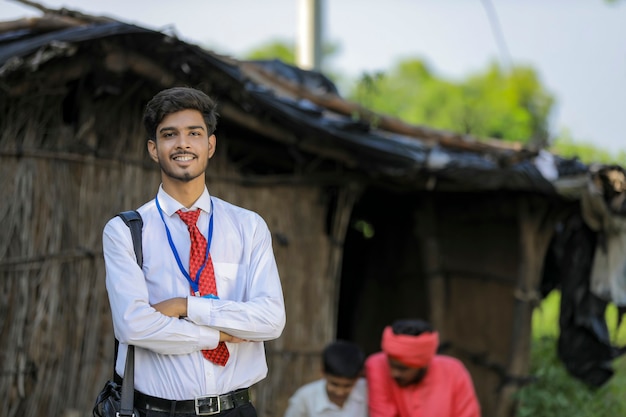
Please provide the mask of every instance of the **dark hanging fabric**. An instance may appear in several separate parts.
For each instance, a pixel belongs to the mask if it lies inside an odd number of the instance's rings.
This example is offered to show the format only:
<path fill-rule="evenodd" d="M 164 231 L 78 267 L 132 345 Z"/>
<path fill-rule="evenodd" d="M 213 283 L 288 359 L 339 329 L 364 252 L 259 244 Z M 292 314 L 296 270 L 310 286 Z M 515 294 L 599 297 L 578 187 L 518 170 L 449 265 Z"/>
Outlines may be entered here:
<path fill-rule="evenodd" d="M 570 374 L 591 386 L 598 387 L 607 382 L 613 374 L 612 360 L 624 353 L 624 349 L 611 345 L 608 328 L 605 319 L 606 302 L 593 295 L 590 290 L 590 275 L 597 242 L 597 234 L 586 225 L 578 212 L 567 219 L 552 244 L 562 247 L 557 251 L 559 258 L 557 262 L 561 293 L 560 322 L 560 333 L 558 341 L 558 354 Z"/>
<path fill-rule="evenodd" d="M 560 264 L 563 257 L 564 244 L 563 239 L 563 229 L 564 225 L 562 223 L 558 223 L 552 239 L 548 247 L 544 261 L 542 276 L 539 286 L 539 291 L 542 299 L 546 298 L 552 290 L 559 290 L 561 283 L 561 277 Z"/>

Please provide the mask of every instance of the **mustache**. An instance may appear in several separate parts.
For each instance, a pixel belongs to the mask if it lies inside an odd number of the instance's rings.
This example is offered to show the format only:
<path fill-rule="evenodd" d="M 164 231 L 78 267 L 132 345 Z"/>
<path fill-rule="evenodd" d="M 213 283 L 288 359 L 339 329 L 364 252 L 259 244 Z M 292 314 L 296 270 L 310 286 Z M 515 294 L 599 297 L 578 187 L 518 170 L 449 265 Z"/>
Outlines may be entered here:
<path fill-rule="evenodd" d="M 198 156 L 194 153 L 186 151 L 178 151 L 171 154 L 172 159 L 173 158 L 179 156 L 187 155 L 195 157 L 197 157 Z"/>

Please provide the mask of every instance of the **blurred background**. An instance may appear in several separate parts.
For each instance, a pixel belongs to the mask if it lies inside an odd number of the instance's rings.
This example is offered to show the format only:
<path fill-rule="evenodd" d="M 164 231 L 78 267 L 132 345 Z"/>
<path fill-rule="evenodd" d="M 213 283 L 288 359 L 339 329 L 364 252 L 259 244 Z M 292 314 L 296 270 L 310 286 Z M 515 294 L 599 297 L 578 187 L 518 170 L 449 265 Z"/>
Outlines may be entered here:
<path fill-rule="evenodd" d="M 626 106 L 626 5 L 620 0 L 481 0 L 386 0 L 320 0 L 319 5 L 320 69 L 336 83 L 343 95 L 375 110 L 395 115 L 407 121 L 464 133 L 530 143 L 567 156 L 577 155 L 584 161 L 625 163 L 623 110 Z M 235 1 L 205 0 L 156 1 L 148 2 L 113 0 L 46 0 L 39 3 L 50 8 L 65 7 L 95 15 L 103 15 L 176 34 L 182 39 L 235 58 L 277 58 L 290 63 L 297 63 L 298 38 L 304 0 Z M 37 10 L 14 1 L 2 0 L 0 21 L 40 14 Z"/>

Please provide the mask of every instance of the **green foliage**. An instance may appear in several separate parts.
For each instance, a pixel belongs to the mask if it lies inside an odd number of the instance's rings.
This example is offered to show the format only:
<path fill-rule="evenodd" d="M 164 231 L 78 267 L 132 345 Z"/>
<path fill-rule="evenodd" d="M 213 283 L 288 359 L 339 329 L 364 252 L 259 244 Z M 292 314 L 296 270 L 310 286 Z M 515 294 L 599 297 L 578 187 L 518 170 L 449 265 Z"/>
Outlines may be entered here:
<path fill-rule="evenodd" d="M 626 415 L 626 402 L 623 395 L 626 384 L 626 361 L 622 358 L 616 362 L 616 375 L 603 386 L 595 389 L 589 387 L 579 380 L 570 376 L 558 358 L 556 352 L 556 337 L 545 337 L 534 342 L 532 349 L 532 361 L 531 372 L 538 379 L 534 383 L 522 389 L 518 394 L 520 405 L 517 412 L 517 417 L 549 417 L 558 416 L 581 417 L 610 417 Z"/>
<path fill-rule="evenodd" d="M 549 148 L 553 152 L 568 158 L 577 157 L 584 163 L 598 163 L 626 165 L 626 150 L 614 154 L 591 143 L 576 140 L 565 130 L 555 139 L 550 137 L 549 123 L 556 100 L 542 85 L 535 71 L 531 67 L 517 66 L 506 72 L 496 64 L 491 64 L 485 71 L 471 75 L 460 81 L 455 82 L 438 77 L 423 60 L 409 59 L 400 62 L 388 72 L 363 73 L 350 92 L 349 98 L 372 110 L 399 118 L 410 123 L 419 124 L 463 134 L 470 134 L 479 138 L 493 138 L 524 143 L 537 149 Z"/>
<path fill-rule="evenodd" d="M 295 47 L 293 43 L 280 40 L 275 40 L 252 49 L 246 55 L 246 59 L 254 60 L 277 59 L 289 64 L 294 65 L 296 61 L 295 52 Z"/>
<path fill-rule="evenodd" d="M 352 227 L 354 229 L 363 235 L 364 239 L 369 239 L 373 238 L 375 234 L 375 230 L 373 225 L 367 221 L 362 219 L 360 219 L 353 222 Z"/>
<path fill-rule="evenodd" d="M 496 64 L 492 64 L 486 72 L 472 75 L 459 82 L 453 82 L 437 77 L 423 60 L 411 59 L 400 62 L 388 73 L 363 74 L 348 97 L 380 113 L 390 114 L 410 123 L 420 124 L 484 138 L 496 138 L 527 143 L 543 148 L 548 142 L 548 120 L 555 100 L 542 86 L 534 70 L 527 67 L 516 67 L 509 71 L 504 71 Z"/>
<path fill-rule="evenodd" d="M 554 338 L 558 337 L 559 331 L 559 317 L 561 296 L 559 291 L 554 290 L 550 292 L 546 298 L 541 303 L 533 312 L 532 320 L 533 338 L 536 341 L 542 340 L 546 338 Z M 610 334 L 611 339 L 614 344 L 622 345 L 626 345 L 626 324 L 618 327 L 618 310 L 614 304 L 609 303 L 605 312 L 605 318 Z"/>
<path fill-rule="evenodd" d="M 542 148 L 546 146 L 549 140 L 548 135 L 548 118 L 554 104 L 554 99 L 542 86 L 534 70 L 528 67 L 515 67 L 509 72 L 502 71 L 499 66 L 492 64 L 485 74 L 474 75 L 468 79 L 463 87 L 464 93 L 471 98 L 470 105 L 480 123 L 476 126 L 480 135 L 529 143 Z"/>
<path fill-rule="evenodd" d="M 558 334 L 558 323 L 560 299 L 560 293 L 554 290 L 533 313 L 533 341 L 531 353 L 531 374 L 537 378 L 535 382 L 521 389 L 518 394 L 520 405 L 517 412 L 517 417 L 550 417 L 555 416 L 584 417 L 611 417 L 626 414 L 626 401 L 622 393 L 626 390 L 626 358 L 621 358 L 614 361 L 615 375 L 602 387 L 595 389 L 589 387 L 579 380 L 570 376 L 558 357 L 556 350 Z M 626 326 L 617 327 L 617 310 L 614 305 L 609 305 L 606 314 L 607 322 L 613 343 L 623 346 L 626 342 Z"/>
<path fill-rule="evenodd" d="M 296 65 L 296 48 L 294 43 L 282 40 L 274 40 L 254 48 L 245 54 L 246 59 L 255 60 L 277 59 L 287 64 Z M 322 45 L 322 66 L 327 67 L 330 61 L 339 53 L 340 49 L 339 45 L 336 43 L 326 43 Z"/>

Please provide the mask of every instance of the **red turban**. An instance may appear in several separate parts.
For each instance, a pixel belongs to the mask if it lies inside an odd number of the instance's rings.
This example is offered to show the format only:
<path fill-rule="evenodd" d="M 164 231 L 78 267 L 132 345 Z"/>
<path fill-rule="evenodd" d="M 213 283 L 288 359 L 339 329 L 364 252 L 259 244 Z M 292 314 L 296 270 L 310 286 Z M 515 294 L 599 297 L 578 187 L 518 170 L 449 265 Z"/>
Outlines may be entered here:
<path fill-rule="evenodd" d="M 384 330 L 382 340 L 382 350 L 389 356 L 397 360 L 410 367 L 419 368 L 425 367 L 429 364 L 436 353 L 439 343 L 438 331 L 426 332 L 416 336 L 403 334 L 394 334 L 391 326 L 387 326 Z"/>

